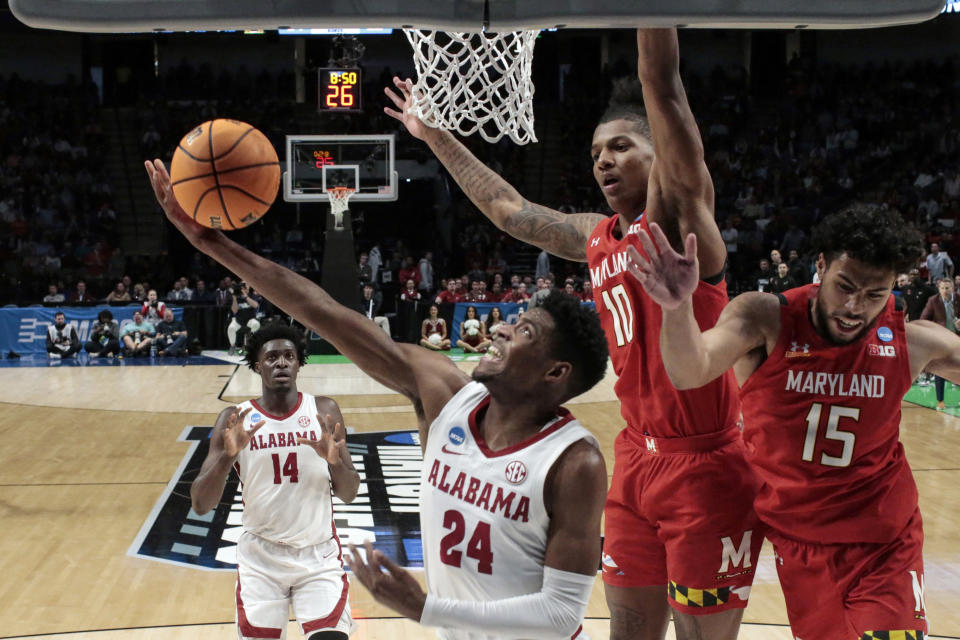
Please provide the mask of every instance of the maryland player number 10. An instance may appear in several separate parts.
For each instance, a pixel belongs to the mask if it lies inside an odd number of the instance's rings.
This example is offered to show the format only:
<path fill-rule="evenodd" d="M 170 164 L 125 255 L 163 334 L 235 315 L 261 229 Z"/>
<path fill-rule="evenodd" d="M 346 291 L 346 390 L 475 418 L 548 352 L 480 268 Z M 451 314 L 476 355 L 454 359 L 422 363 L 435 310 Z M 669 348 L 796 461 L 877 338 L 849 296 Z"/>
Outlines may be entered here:
<path fill-rule="evenodd" d="M 360 68 L 323 68 L 318 70 L 319 102 L 319 111 L 323 112 L 332 111 L 361 111 L 360 87 L 362 79 Z"/>

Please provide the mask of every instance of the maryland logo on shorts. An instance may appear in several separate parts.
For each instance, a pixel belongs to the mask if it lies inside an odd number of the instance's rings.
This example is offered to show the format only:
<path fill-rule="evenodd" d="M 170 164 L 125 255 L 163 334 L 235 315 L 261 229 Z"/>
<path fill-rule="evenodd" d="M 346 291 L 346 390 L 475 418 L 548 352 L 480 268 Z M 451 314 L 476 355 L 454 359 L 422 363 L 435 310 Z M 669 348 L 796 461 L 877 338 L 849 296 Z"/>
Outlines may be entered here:
<path fill-rule="evenodd" d="M 923 631 L 917 630 L 892 630 L 888 631 L 867 631 L 862 635 L 861 640 L 923 640 L 925 636 Z"/>
<path fill-rule="evenodd" d="M 712 589 L 696 589 L 678 585 L 674 582 L 670 581 L 668 587 L 668 594 L 670 598 L 679 604 L 694 607 L 709 607 L 721 605 L 727 603 L 730 597 L 731 591 L 731 587 L 724 587 Z"/>
<path fill-rule="evenodd" d="M 417 431 L 394 431 L 348 435 L 348 447 L 361 478 L 360 492 L 352 503 L 346 505 L 334 497 L 334 520 L 341 543 L 361 545 L 367 540 L 403 567 L 423 567 L 423 557 L 418 506 L 422 454 Z M 128 551 L 128 555 L 207 570 L 236 570 L 236 545 L 242 530 L 242 490 L 235 471 L 228 476 L 223 497 L 217 508 L 201 516 L 192 511 L 189 489 L 207 454 L 212 426 L 187 426 L 177 440 L 190 443 L 188 451 Z"/>

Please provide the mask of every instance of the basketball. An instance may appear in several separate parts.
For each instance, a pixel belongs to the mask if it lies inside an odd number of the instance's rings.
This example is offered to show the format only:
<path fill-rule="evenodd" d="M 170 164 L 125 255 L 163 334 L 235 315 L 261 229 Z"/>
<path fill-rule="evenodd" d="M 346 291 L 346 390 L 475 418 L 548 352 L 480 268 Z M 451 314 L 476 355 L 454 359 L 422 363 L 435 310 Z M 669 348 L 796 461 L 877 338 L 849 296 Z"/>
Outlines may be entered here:
<path fill-rule="evenodd" d="M 277 194 L 280 183 L 281 173 L 276 151 L 263 133 L 251 125 L 237 120 L 218 119 L 202 123 L 182 138 L 173 156 L 170 173 L 173 192 L 177 200 L 186 213 L 201 225 L 215 229 L 230 230 L 246 227 L 261 218 L 271 206 Z"/>

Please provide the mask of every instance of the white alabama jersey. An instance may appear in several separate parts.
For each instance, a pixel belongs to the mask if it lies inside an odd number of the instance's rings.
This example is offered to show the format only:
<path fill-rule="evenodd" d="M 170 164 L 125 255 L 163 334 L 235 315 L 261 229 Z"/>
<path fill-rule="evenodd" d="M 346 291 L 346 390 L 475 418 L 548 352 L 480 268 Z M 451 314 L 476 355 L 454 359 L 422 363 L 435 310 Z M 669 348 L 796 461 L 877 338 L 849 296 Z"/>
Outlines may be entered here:
<path fill-rule="evenodd" d="M 300 392 L 296 407 L 286 416 L 271 416 L 254 400 L 240 403 L 240 409 L 252 408 L 244 419 L 244 429 L 262 420 L 266 422 L 253 436 L 250 443 L 240 454 L 235 464 L 241 481 L 244 506 L 242 520 L 243 529 L 273 542 L 299 547 L 316 545 L 335 537 L 332 518 L 331 479 L 327 463 L 312 447 L 296 444 L 299 436 L 319 441 L 321 435 L 314 396 Z"/>
<path fill-rule="evenodd" d="M 470 382 L 453 397 L 430 426 L 421 481 L 421 522 L 424 562 L 429 592 L 439 597 L 476 601 L 495 600 L 538 592 L 542 589 L 544 560 L 550 519 L 544 505 L 545 478 L 558 457 L 573 443 L 583 439 L 598 447 L 597 439 L 564 409 L 536 435 L 517 445 L 495 452 L 490 451 L 477 428 L 477 415 L 489 405 L 489 393 L 482 383 Z M 441 629 L 439 635 L 450 640 L 477 640 L 496 637 L 461 630 Z"/>

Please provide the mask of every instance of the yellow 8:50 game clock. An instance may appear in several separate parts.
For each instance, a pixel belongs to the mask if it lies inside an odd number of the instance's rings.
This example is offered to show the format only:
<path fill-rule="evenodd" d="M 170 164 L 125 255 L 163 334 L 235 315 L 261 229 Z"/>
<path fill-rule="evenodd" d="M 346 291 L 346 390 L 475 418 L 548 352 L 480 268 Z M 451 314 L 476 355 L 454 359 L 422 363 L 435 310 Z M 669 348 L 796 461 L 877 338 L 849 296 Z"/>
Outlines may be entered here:
<path fill-rule="evenodd" d="M 319 112 L 342 111 L 361 111 L 361 70 L 357 68 L 319 68 L 318 72 Z"/>

